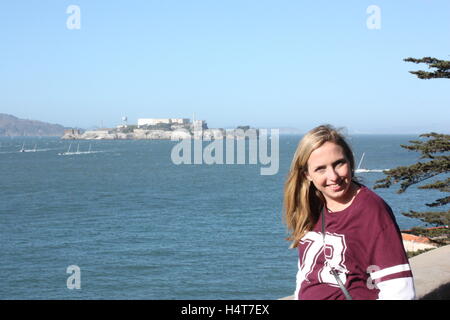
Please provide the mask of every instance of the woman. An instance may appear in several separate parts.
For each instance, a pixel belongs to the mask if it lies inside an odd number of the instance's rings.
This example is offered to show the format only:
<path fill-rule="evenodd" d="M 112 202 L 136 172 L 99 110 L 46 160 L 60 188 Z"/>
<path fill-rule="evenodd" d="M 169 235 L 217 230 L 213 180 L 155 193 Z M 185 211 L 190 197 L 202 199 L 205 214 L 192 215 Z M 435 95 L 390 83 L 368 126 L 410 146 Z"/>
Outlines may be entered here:
<path fill-rule="evenodd" d="M 391 209 L 380 197 L 357 181 L 354 176 L 354 159 L 352 151 L 341 134 L 328 124 L 313 129 L 305 135 L 298 145 L 285 186 L 284 197 L 284 218 L 290 233 L 293 248 L 298 247 L 299 258 L 295 299 L 414 299 L 415 293 L 411 269 L 403 246 L 400 232 Z"/>

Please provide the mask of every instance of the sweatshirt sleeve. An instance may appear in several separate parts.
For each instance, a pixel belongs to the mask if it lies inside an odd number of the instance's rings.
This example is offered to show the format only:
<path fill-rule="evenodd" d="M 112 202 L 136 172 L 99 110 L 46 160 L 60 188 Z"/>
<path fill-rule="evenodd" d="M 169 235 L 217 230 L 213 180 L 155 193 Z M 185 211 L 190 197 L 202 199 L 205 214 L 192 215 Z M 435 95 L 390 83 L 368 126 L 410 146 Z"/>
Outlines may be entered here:
<path fill-rule="evenodd" d="M 408 300 L 415 299 L 415 291 L 412 272 L 403 244 L 400 231 L 396 223 L 391 210 L 389 208 L 387 214 L 387 218 L 383 227 L 374 241 L 370 255 L 371 266 L 369 271 L 371 280 L 379 290 L 378 299 L 383 300 Z"/>

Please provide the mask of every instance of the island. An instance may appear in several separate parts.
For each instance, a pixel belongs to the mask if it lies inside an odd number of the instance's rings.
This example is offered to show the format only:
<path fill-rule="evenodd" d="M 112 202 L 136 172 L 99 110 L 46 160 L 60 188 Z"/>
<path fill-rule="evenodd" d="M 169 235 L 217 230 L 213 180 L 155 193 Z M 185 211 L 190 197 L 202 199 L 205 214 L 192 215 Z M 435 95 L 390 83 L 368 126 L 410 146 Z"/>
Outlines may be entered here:
<path fill-rule="evenodd" d="M 249 128 L 251 126 L 239 126 L 233 129 L 214 128 L 208 128 L 207 124 L 205 120 L 196 120 L 171 118 L 163 119 L 148 118 L 144 119 L 138 119 L 138 123 L 134 125 L 125 124 L 119 125 L 115 128 L 102 128 L 94 130 L 66 129 L 61 139 L 72 140 L 136 140 L 140 139 L 161 140 L 202 139 L 206 140 L 243 138 L 247 137 L 258 136 L 258 130 Z"/>

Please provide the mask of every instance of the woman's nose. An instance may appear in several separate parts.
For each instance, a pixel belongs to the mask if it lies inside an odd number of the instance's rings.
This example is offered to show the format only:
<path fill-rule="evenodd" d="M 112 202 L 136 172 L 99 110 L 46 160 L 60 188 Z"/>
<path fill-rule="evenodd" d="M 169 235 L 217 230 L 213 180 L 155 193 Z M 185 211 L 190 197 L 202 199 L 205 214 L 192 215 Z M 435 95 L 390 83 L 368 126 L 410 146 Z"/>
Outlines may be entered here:
<path fill-rule="evenodd" d="M 328 180 L 333 181 L 337 181 L 339 177 L 339 176 L 335 170 L 334 168 L 330 168 L 327 173 L 327 176 Z"/>

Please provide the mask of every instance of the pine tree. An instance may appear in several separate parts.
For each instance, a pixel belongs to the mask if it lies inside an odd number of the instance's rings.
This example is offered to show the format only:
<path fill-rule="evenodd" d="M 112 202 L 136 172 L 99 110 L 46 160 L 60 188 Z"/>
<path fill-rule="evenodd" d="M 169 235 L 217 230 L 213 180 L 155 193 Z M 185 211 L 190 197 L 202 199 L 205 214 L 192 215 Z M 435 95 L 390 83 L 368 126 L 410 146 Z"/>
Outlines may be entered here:
<path fill-rule="evenodd" d="M 450 171 L 450 135 L 435 133 L 433 132 L 420 135 L 423 140 L 416 140 L 410 141 L 411 145 L 401 145 L 402 148 L 422 153 L 418 163 L 408 166 L 402 166 L 386 171 L 385 170 L 386 178 L 376 181 L 374 188 L 389 188 L 394 184 L 401 183 L 397 193 L 404 193 L 410 186 L 422 183 L 427 180 L 432 179 L 428 184 L 421 185 L 417 188 L 424 190 L 436 190 L 448 194 L 425 205 L 431 208 L 445 208 L 450 202 L 450 177 L 448 176 Z M 435 211 L 419 212 L 412 210 L 408 213 L 402 213 L 406 216 L 420 219 L 422 221 L 436 226 L 445 227 L 435 229 L 413 228 L 412 232 L 418 235 L 424 235 L 438 240 L 442 244 L 450 243 L 450 236 L 448 228 L 450 220 L 450 210 Z M 421 79 L 444 78 L 450 78 L 450 61 L 440 60 L 434 58 L 426 57 L 421 59 L 409 58 L 403 60 L 407 62 L 426 63 L 431 68 L 438 69 L 432 72 L 418 71 L 409 71 Z"/>
<path fill-rule="evenodd" d="M 419 78 L 422 79 L 445 78 L 450 78 L 450 61 L 442 60 L 430 57 L 425 57 L 421 59 L 417 59 L 409 57 L 403 60 L 407 62 L 412 62 L 417 64 L 422 63 L 428 64 L 429 68 L 437 69 L 431 72 L 421 71 L 423 70 L 417 71 L 410 71 L 410 73 L 415 75 Z"/>

